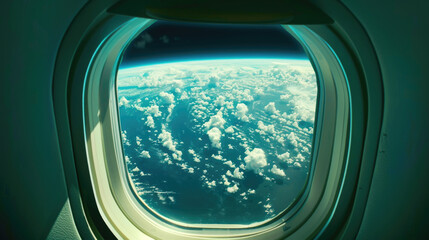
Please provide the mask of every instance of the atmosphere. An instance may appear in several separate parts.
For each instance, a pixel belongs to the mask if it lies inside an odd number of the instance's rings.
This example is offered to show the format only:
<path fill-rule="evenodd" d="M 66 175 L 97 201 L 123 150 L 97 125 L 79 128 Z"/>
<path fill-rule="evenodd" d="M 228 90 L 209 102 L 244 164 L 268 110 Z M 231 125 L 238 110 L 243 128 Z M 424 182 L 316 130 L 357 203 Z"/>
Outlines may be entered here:
<path fill-rule="evenodd" d="M 296 59 L 307 59 L 304 51 L 299 43 L 280 25 L 256 25 L 212 24 L 182 23 L 166 21 L 157 21 L 135 38 L 125 51 L 121 65 L 121 68 L 126 68 L 151 64 L 201 59 L 251 58 L 273 58 Z"/>

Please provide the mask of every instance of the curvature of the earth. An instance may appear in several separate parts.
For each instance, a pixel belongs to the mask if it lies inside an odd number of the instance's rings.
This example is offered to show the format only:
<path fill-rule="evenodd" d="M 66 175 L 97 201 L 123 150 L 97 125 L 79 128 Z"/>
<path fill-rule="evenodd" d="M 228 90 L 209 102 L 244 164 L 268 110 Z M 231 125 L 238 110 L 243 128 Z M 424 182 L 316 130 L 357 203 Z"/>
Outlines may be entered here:
<path fill-rule="evenodd" d="M 303 189 L 308 173 L 311 152 L 317 90 L 316 77 L 308 60 L 262 59 L 227 59 L 221 60 L 183 62 L 146 66 L 120 70 L 118 74 L 118 96 L 124 152 L 129 174 L 137 194 L 145 204 L 156 212 L 172 220 L 193 224 L 250 224 L 271 219 L 288 207 Z"/>

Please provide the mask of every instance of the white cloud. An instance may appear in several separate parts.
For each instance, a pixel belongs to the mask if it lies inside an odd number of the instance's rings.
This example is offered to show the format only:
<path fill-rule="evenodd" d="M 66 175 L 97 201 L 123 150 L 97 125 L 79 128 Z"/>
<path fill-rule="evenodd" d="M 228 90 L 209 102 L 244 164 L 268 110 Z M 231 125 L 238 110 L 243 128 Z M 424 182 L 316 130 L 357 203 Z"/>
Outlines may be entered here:
<path fill-rule="evenodd" d="M 292 132 L 291 133 L 287 135 L 287 138 L 294 147 L 298 147 L 298 142 L 299 138 Z"/>
<path fill-rule="evenodd" d="M 156 105 L 152 105 L 152 106 L 145 108 L 145 113 L 148 115 L 154 115 L 152 116 L 157 117 L 161 116 L 162 113 L 159 111 L 159 107 Z"/>
<path fill-rule="evenodd" d="M 278 159 L 279 159 L 284 162 L 288 162 L 286 163 L 291 164 L 293 163 L 293 161 L 290 157 L 290 153 L 289 152 L 285 152 L 285 153 L 278 155 L 277 154 Z"/>
<path fill-rule="evenodd" d="M 163 132 L 159 134 L 158 138 L 164 147 L 165 147 L 171 151 L 175 152 L 176 151 L 176 147 L 172 139 L 171 133 L 163 129 L 162 131 Z"/>
<path fill-rule="evenodd" d="M 226 134 L 227 133 L 233 133 L 234 131 L 233 127 L 231 126 L 225 129 Z"/>
<path fill-rule="evenodd" d="M 219 80 L 220 80 L 219 76 L 218 76 L 214 74 L 213 74 L 209 76 L 209 82 L 208 86 L 213 87 L 218 87 L 219 85 Z"/>
<path fill-rule="evenodd" d="M 244 159 L 244 160 L 246 164 L 246 169 L 252 170 L 256 173 L 258 173 L 262 172 L 262 169 L 261 168 L 265 167 L 267 164 L 265 153 L 262 149 L 258 148 L 255 148 L 252 152 L 246 151 L 247 156 Z"/>
<path fill-rule="evenodd" d="M 292 165 L 296 168 L 301 168 L 301 164 L 298 162 L 296 162 Z"/>
<path fill-rule="evenodd" d="M 216 186 L 216 182 L 214 179 L 213 181 L 209 182 L 211 181 L 206 181 L 207 186 L 210 188 L 215 187 Z"/>
<path fill-rule="evenodd" d="M 230 184 L 230 182 L 229 182 L 227 177 L 224 175 L 222 175 L 223 183 L 225 186 L 229 186 Z"/>
<path fill-rule="evenodd" d="M 223 106 L 225 103 L 225 99 L 227 99 L 223 96 L 218 96 L 214 102 L 215 105 L 218 106 Z"/>
<path fill-rule="evenodd" d="M 213 147 L 219 148 L 220 150 L 221 146 L 221 141 L 220 143 L 221 137 L 221 131 L 216 127 L 213 128 L 207 132 L 208 135 Z"/>
<path fill-rule="evenodd" d="M 140 137 L 136 136 L 136 145 L 141 146 L 141 141 L 142 139 Z"/>
<path fill-rule="evenodd" d="M 263 108 L 269 113 L 274 115 L 278 115 L 279 113 L 280 112 L 276 109 L 275 104 L 274 102 L 271 102 Z"/>
<path fill-rule="evenodd" d="M 163 92 L 162 91 L 159 95 L 161 98 L 163 102 L 163 103 L 167 104 L 171 104 L 175 102 L 174 97 L 174 95 L 169 93 Z"/>
<path fill-rule="evenodd" d="M 263 134 L 267 133 L 272 134 L 272 135 L 276 133 L 274 127 L 274 125 L 270 124 L 272 125 L 263 125 L 265 124 L 261 121 L 258 121 L 258 127 L 262 132 L 263 130 Z"/>
<path fill-rule="evenodd" d="M 239 189 L 236 183 L 234 186 L 226 188 L 228 189 L 226 190 L 230 193 L 234 193 L 238 191 Z"/>
<path fill-rule="evenodd" d="M 149 115 L 148 117 L 147 115 L 147 121 L 146 119 L 145 123 L 149 128 L 155 128 L 155 125 L 153 117 Z"/>
<path fill-rule="evenodd" d="M 242 121 L 247 122 L 249 121 L 249 117 L 246 115 L 248 111 L 248 109 L 246 105 L 242 103 L 238 103 L 236 107 L 236 111 L 235 115 L 238 119 Z"/>
<path fill-rule="evenodd" d="M 304 158 L 301 153 L 298 153 L 296 157 L 296 160 L 302 162 L 305 160 L 305 156 Z"/>
<path fill-rule="evenodd" d="M 230 170 L 227 171 L 226 175 L 232 177 L 239 179 L 243 179 L 244 177 L 244 173 L 242 172 L 240 172 L 239 168 L 235 168 L 234 172 L 232 174 Z"/>
<path fill-rule="evenodd" d="M 180 100 L 190 99 L 189 98 L 189 97 L 187 93 L 188 92 L 183 92 L 180 98 Z"/>
<path fill-rule="evenodd" d="M 286 175 L 282 169 L 280 169 L 275 165 L 274 164 L 271 170 L 272 173 L 280 176 L 284 176 L 282 177 L 286 176 Z"/>
<path fill-rule="evenodd" d="M 217 160 L 222 160 L 222 156 L 220 155 L 216 155 L 212 154 L 211 157 Z"/>
<path fill-rule="evenodd" d="M 141 157 L 146 158 L 151 158 L 151 157 L 148 151 L 143 150 L 140 154 Z"/>
<path fill-rule="evenodd" d="M 119 107 L 123 106 L 126 107 L 130 107 L 130 101 L 125 98 L 126 97 L 121 97 L 119 101 Z"/>
<path fill-rule="evenodd" d="M 219 112 L 215 115 L 211 117 L 209 121 L 203 124 L 203 125 L 206 129 L 207 130 L 213 127 L 220 128 L 224 128 L 224 124 L 227 122 L 223 119 L 223 113 L 221 111 L 217 111 Z"/>
<path fill-rule="evenodd" d="M 224 164 L 225 164 L 232 168 L 235 168 L 235 166 L 232 162 L 232 161 L 229 160 L 229 161 L 224 162 Z"/>

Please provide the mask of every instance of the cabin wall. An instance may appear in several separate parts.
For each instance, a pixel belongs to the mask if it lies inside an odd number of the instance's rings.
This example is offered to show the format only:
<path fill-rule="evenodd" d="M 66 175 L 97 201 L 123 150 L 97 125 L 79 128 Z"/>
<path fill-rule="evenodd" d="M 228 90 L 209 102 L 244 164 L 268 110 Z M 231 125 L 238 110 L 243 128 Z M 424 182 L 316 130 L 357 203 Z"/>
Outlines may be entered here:
<path fill-rule="evenodd" d="M 0 157 L 1 161 L 0 176 L 0 239 L 10 238 L 17 239 L 38 239 L 53 238 L 60 236 L 74 238 L 78 237 L 70 212 L 68 197 L 60 153 L 53 108 L 52 87 L 53 71 L 57 53 L 62 39 L 68 27 L 75 16 L 85 3 L 85 0 L 61 1 L 51 0 L 39 1 L 13 0 L 2 3 L 0 9 L 1 40 L 0 65 L 2 76 L 0 91 L 0 134 L 1 138 Z"/>

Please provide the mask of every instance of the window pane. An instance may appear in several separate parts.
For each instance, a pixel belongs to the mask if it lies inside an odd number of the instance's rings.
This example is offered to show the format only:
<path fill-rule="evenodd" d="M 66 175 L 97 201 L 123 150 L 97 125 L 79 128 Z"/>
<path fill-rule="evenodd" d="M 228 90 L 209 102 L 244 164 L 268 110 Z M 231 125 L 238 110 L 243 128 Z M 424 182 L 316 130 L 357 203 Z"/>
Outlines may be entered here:
<path fill-rule="evenodd" d="M 167 218 L 189 224 L 250 224 L 269 220 L 281 213 L 297 199 L 304 187 L 309 171 L 317 93 L 317 85 L 314 71 L 308 59 L 274 58 L 245 58 L 218 57 L 208 60 L 195 57 L 193 61 L 173 61 L 160 64 L 129 64 L 124 60 L 117 77 L 119 109 L 124 153 L 131 182 L 143 204 Z M 140 44 L 150 54 L 149 44 L 168 45 L 173 36 L 154 38 L 156 31 L 152 34 L 148 28 L 132 45 Z"/>

